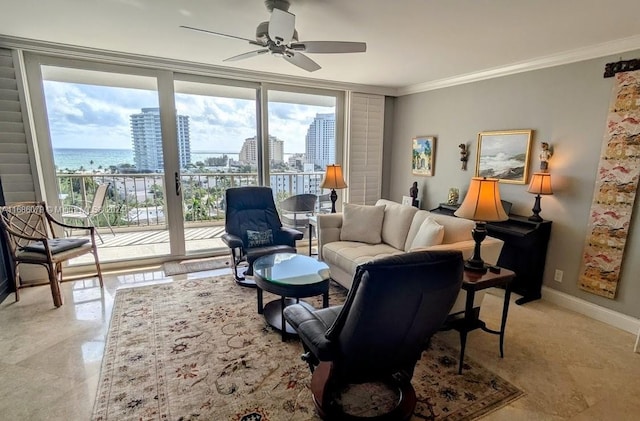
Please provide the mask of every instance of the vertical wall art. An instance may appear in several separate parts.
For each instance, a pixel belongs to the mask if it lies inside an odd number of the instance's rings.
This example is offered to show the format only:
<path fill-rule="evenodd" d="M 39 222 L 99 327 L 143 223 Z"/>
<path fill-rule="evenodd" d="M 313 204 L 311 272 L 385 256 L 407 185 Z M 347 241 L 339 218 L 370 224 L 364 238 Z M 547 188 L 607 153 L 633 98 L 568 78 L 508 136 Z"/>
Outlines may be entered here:
<path fill-rule="evenodd" d="M 412 139 L 412 174 L 416 175 L 433 176 L 434 174 L 435 137 L 431 136 L 420 136 Z"/>
<path fill-rule="evenodd" d="M 590 215 L 589 225 L 578 283 L 580 288 L 591 293 L 614 299 L 617 286 L 636 193 L 640 168 L 640 71 L 617 73 L 610 105 L 606 131 L 603 143 Z"/>

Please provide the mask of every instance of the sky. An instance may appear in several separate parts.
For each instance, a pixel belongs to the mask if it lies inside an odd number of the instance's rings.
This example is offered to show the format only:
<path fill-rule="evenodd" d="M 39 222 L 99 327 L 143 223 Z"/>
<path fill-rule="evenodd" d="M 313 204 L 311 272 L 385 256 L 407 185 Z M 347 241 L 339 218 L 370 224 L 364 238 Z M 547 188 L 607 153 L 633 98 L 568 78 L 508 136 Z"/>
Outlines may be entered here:
<path fill-rule="evenodd" d="M 44 81 L 44 91 L 53 148 L 81 148 L 132 149 L 129 115 L 140 113 L 142 108 L 158 107 L 158 92 L 148 90 L 101 86 L 52 81 Z M 251 100 L 237 99 L 188 94 L 176 94 L 176 106 L 178 113 L 190 117 L 191 151 L 239 152 L 244 139 L 256 136 L 255 102 Z M 306 133 L 316 114 L 334 112 L 334 108 L 296 104 L 269 103 L 269 133 L 284 141 L 284 153 L 304 153 Z"/>

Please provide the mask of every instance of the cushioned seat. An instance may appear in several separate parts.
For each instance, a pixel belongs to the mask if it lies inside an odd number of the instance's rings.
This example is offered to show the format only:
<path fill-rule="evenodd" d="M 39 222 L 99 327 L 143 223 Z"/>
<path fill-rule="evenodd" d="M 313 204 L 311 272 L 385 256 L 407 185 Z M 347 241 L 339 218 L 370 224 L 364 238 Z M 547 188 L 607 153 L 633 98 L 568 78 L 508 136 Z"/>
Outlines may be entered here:
<path fill-rule="evenodd" d="M 230 248 L 235 279 L 237 283 L 243 286 L 255 287 L 255 280 L 246 278 L 237 271 L 242 263 L 247 266 L 245 275 L 253 275 L 252 264 L 258 258 L 268 254 L 282 252 L 296 253 L 295 242 L 303 237 L 303 232 L 282 226 L 275 204 L 271 187 L 251 187 L 228 188 L 225 193 L 226 207 L 225 233 L 222 237 L 223 242 Z"/>
<path fill-rule="evenodd" d="M 316 409 L 324 420 L 345 420 L 336 394 L 344 385 L 371 382 L 386 382 L 400 388 L 401 400 L 393 411 L 378 418 L 369 417 L 365 420 L 409 420 L 416 403 L 416 397 L 411 382 L 414 368 L 431 336 L 442 326 L 461 288 L 463 275 L 462 253 L 458 251 L 422 251 L 405 253 L 376 260 L 358 266 L 352 285 L 344 305 L 318 310 L 312 310 L 300 304 L 289 306 L 284 311 L 284 317 L 298 332 L 306 353 L 303 357 L 312 371 L 311 388 Z M 351 415 L 347 419 L 360 419 Z"/>
<path fill-rule="evenodd" d="M 76 257 L 89 253 L 93 254 L 96 267 L 96 274 L 102 289 L 103 281 L 95 241 L 96 229 L 92 226 L 82 228 L 90 233 L 89 238 L 56 238 L 56 231 L 68 231 L 76 227 L 59 222 L 49 213 L 45 202 L 20 202 L 11 205 L 0 207 L 0 223 L 11 254 L 17 302 L 20 298 L 19 291 L 23 286 L 19 271 L 22 264 L 34 264 L 43 266 L 47 271 L 49 280 L 45 283 L 28 284 L 32 285 L 50 284 L 54 304 L 57 308 L 64 303 L 59 284 L 63 281 L 62 272 L 64 262 Z"/>

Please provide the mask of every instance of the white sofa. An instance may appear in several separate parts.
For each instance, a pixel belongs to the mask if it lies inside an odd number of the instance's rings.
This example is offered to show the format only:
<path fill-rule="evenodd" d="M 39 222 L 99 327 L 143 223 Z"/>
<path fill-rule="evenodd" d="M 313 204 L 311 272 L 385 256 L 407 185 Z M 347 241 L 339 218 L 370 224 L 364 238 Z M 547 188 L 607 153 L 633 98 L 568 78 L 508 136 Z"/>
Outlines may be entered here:
<path fill-rule="evenodd" d="M 378 221 L 351 211 L 357 207 L 345 208 L 345 214 L 319 214 L 317 219 L 319 260 L 323 261 L 329 266 L 332 279 L 347 288 L 351 287 L 352 280 L 358 265 L 374 259 L 416 250 L 461 250 L 465 260 L 472 256 L 475 244 L 471 232 L 475 225 L 475 221 L 430 212 L 384 199 L 377 200 L 376 206 L 384 206 L 384 214 L 380 228 Z M 438 230 L 443 233 L 442 240 L 439 244 L 423 246 L 418 241 L 414 242 L 420 231 L 420 239 L 424 237 L 422 227 L 428 217 L 444 228 Z M 484 261 L 493 265 L 497 263 L 503 244 L 502 240 L 487 236 L 481 245 L 481 256 Z M 365 235 L 368 242 L 358 241 L 344 241 L 343 216 L 345 223 L 349 225 L 350 232 L 353 233 L 354 223 L 361 224 L 362 232 L 358 235 Z M 466 294 L 462 290 L 450 314 L 464 311 Z M 475 296 L 474 307 L 480 306 L 484 291 L 478 291 Z M 379 240 L 376 244 L 376 233 L 379 229 Z"/>

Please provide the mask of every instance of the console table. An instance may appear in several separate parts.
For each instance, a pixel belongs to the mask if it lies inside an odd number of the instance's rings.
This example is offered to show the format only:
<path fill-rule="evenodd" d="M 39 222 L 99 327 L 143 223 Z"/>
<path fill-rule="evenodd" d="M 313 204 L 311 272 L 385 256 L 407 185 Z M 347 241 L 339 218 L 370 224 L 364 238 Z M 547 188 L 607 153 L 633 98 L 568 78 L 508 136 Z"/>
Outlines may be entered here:
<path fill-rule="evenodd" d="M 497 264 L 501 267 L 513 270 L 516 274 L 511 287 L 512 291 L 523 296 L 515 302 L 520 305 L 541 298 L 541 292 L 548 244 L 550 236 L 552 222 L 547 220 L 540 222 L 529 221 L 526 216 L 509 215 L 509 220 L 501 222 L 488 222 L 486 226 L 489 235 L 504 241 L 504 245 Z M 431 210 L 431 212 L 453 215 L 459 205 L 440 204 L 437 208 Z"/>

